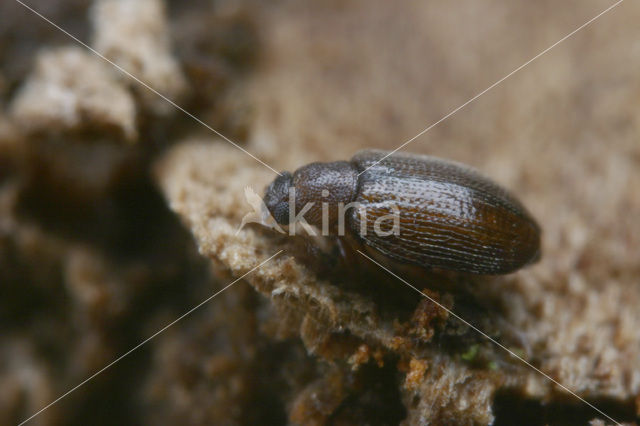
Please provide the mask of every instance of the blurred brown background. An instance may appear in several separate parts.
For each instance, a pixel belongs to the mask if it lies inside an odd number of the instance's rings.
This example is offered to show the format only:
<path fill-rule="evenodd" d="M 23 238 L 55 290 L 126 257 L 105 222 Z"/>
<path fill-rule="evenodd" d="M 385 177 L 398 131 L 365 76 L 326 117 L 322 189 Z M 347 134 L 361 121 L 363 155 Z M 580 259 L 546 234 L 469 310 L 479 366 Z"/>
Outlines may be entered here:
<path fill-rule="evenodd" d="M 240 283 L 35 418 L 33 424 L 285 424 L 524 424 L 600 424 L 607 419 L 468 330 L 454 332 L 455 318 L 429 317 L 418 295 L 387 298 L 402 284 L 364 272 L 354 277 L 339 269 L 322 274 L 294 254 L 301 246 L 254 226 L 234 235 L 247 208 L 242 189 L 249 184 L 260 193 L 274 173 L 82 47 L 14 0 L 0 3 L 0 424 L 22 421 L 281 248 L 283 257 Z M 394 149 L 613 4 L 601 1 L 388 2 L 384 1 L 179 1 L 144 0 L 32 1 L 26 3 L 276 169 L 292 170 L 308 162 L 349 159 L 360 148 Z M 618 421 L 637 422 L 640 409 L 640 201 L 639 38 L 640 5 L 627 0 L 408 145 L 405 149 L 468 163 L 515 192 L 543 227 L 543 259 L 536 265 L 507 278 L 455 278 L 485 303 L 442 292 L 437 295 L 500 341 Z M 368 291 L 373 282 L 387 280 L 388 288 Z M 431 288 L 430 277 L 420 287 Z"/>

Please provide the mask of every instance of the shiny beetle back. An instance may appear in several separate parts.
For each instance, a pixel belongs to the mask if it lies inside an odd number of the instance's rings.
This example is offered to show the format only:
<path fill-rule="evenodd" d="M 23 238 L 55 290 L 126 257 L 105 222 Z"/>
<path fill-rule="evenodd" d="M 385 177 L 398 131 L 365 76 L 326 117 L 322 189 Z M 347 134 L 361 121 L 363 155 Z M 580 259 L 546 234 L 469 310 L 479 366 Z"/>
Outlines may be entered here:
<path fill-rule="evenodd" d="M 534 220 L 520 203 L 505 190 L 470 168 L 459 164 L 421 155 L 398 153 L 393 154 L 378 163 L 388 152 L 367 150 L 356 154 L 351 161 L 360 172 L 356 201 L 366 210 L 365 232 L 358 236 L 366 244 L 395 260 L 439 268 L 484 274 L 501 274 L 511 272 L 539 258 L 540 229 Z M 377 218 L 393 213 L 391 205 L 396 205 L 400 216 L 400 233 L 381 236 L 371 228 Z M 361 214 L 354 212 L 350 217 L 353 229 L 361 230 Z"/>

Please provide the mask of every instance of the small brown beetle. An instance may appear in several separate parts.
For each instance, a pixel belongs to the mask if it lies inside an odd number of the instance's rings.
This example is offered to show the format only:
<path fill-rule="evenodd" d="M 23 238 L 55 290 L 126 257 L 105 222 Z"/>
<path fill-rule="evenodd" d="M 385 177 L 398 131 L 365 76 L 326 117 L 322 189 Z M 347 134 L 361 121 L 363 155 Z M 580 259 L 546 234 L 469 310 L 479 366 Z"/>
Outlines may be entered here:
<path fill-rule="evenodd" d="M 499 186 L 469 167 L 460 164 L 422 155 L 395 153 L 386 157 L 388 152 L 376 150 L 365 150 L 357 153 L 351 160 L 326 163 L 314 163 L 301 167 L 293 173 L 285 172 L 268 186 L 264 199 L 265 205 L 277 223 L 284 225 L 303 220 L 334 235 L 341 225 L 346 234 L 386 256 L 397 261 L 428 267 L 480 274 L 506 274 L 537 260 L 540 255 L 540 228 L 520 202 Z M 389 223 L 381 225 L 382 219 L 395 222 L 391 233 Z"/>

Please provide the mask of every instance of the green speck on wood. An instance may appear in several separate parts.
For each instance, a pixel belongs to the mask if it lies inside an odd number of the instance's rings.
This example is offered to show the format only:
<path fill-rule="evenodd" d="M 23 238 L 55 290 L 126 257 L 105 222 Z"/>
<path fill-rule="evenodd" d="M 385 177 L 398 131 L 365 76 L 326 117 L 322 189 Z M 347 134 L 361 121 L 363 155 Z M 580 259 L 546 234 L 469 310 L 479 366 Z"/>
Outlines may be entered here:
<path fill-rule="evenodd" d="M 467 351 L 461 355 L 461 358 L 466 361 L 472 361 L 476 356 L 478 352 L 478 345 L 472 345 Z"/>

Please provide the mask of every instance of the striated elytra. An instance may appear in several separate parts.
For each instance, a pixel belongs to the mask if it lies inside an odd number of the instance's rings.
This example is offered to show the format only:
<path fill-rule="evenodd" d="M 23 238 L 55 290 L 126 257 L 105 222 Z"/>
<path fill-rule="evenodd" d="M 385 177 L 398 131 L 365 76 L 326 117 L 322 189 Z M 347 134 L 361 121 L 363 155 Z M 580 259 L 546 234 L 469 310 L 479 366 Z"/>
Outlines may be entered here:
<path fill-rule="evenodd" d="M 505 274 L 536 261 L 540 255 L 540 228 L 521 203 L 506 190 L 474 170 L 464 165 L 428 156 L 403 153 L 395 153 L 385 158 L 388 152 L 376 150 L 359 151 L 350 161 L 314 163 L 301 167 L 292 174 L 285 172 L 271 183 L 265 192 L 264 203 L 277 223 L 284 225 L 301 219 L 331 234 L 336 234 L 344 227 L 344 233 L 393 260 L 429 268 L 436 268 L 481 274 Z"/>

